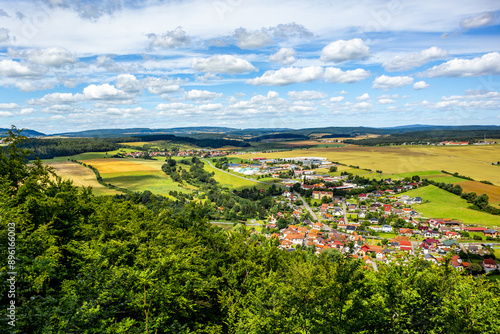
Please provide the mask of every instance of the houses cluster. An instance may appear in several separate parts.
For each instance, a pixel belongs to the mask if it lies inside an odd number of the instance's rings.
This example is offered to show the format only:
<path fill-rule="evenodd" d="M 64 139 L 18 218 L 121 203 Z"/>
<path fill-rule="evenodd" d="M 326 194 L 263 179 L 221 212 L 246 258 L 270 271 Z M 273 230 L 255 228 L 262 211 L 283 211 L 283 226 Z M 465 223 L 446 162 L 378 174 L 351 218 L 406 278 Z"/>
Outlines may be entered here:
<path fill-rule="evenodd" d="M 327 249 L 336 249 L 342 252 L 350 252 L 349 245 L 356 244 L 361 244 L 365 242 L 364 237 L 355 233 L 350 235 L 334 230 L 320 222 L 312 224 L 309 220 L 305 220 L 305 226 L 291 225 L 277 233 L 271 235 L 271 238 L 277 238 L 280 243 L 280 249 L 291 251 L 296 249 L 297 245 L 304 247 L 310 247 L 314 246 L 317 254 L 318 254 Z M 275 224 L 269 224 L 268 227 L 272 228 Z"/>
<path fill-rule="evenodd" d="M 124 156 L 136 158 L 143 158 L 146 153 L 149 157 L 166 156 L 173 156 L 182 157 L 199 156 L 205 158 L 220 156 L 224 156 L 228 154 L 228 151 L 212 150 L 195 150 L 187 149 L 189 150 L 167 151 L 159 151 L 139 152 L 141 151 L 133 152 L 129 152 L 124 154 Z"/>

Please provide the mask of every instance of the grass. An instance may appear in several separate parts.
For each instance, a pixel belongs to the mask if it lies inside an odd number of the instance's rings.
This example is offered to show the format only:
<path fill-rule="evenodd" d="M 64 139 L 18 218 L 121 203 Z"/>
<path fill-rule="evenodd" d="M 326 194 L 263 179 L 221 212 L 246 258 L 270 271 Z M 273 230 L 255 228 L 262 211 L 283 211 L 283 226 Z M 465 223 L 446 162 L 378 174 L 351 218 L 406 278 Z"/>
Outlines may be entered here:
<path fill-rule="evenodd" d="M 111 189 L 109 189 L 98 182 L 95 175 L 93 171 L 88 168 L 73 162 L 65 161 L 57 161 L 55 162 L 46 163 L 46 164 L 55 168 L 57 175 L 64 179 L 71 179 L 76 186 L 82 186 L 86 187 L 91 186 L 93 189 L 93 193 L 97 195 L 110 195 L 121 194 L 121 192 Z"/>
<path fill-rule="evenodd" d="M 490 214 L 474 210 L 467 208 L 471 205 L 460 197 L 431 185 L 421 188 L 412 190 L 403 194 L 413 197 L 420 196 L 424 201 L 428 201 L 430 202 L 413 206 L 417 211 L 422 213 L 425 217 L 434 218 L 447 218 L 456 219 L 464 223 L 481 225 L 484 226 L 500 226 L 500 216 L 490 215 Z"/>
<path fill-rule="evenodd" d="M 497 167 L 489 163 L 500 160 L 500 145 L 447 147 L 433 146 L 400 146 L 378 147 L 362 147 L 350 145 L 345 147 L 331 148 L 319 148 L 268 153 L 246 154 L 237 157 L 249 159 L 253 156 L 262 156 L 268 158 L 279 158 L 303 156 L 314 156 L 325 157 L 332 161 L 337 161 L 349 165 L 354 165 L 374 170 L 381 170 L 387 174 L 411 173 L 420 172 L 424 170 L 445 170 L 452 173 L 457 172 L 462 175 L 468 176 L 478 180 L 488 180 L 500 186 L 500 174 Z"/>

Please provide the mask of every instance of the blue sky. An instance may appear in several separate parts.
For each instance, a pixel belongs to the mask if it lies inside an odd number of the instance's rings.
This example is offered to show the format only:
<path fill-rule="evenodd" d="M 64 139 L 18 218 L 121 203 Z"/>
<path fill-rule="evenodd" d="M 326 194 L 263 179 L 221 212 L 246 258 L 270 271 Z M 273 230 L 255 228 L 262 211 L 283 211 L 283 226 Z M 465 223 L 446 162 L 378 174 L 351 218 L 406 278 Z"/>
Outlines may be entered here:
<path fill-rule="evenodd" d="M 500 1 L 402 1 L 272 1 L 251 0 L 176 1 L 78 0 L 0 1 L 0 128 L 14 125 L 47 133 L 103 128 L 206 126 L 224 126 L 240 128 L 275 127 L 371 126 L 378 127 L 418 124 L 466 125 L 471 124 L 500 125 Z"/>

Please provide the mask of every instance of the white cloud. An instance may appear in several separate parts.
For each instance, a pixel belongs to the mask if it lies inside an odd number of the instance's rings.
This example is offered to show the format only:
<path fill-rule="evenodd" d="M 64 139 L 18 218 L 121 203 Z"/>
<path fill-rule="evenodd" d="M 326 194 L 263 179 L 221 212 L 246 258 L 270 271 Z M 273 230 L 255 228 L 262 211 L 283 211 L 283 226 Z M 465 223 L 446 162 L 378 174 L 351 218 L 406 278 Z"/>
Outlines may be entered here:
<path fill-rule="evenodd" d="M 448 55 L 447 51 L 434 46 L 427 49 L 417 52 L 412 53 L 404 55 L 399 55 L 395 57 L 390 61 L 383 64 L 382 66 L 388 71 L 401 71 L 410 70 L 416 67 L 419 67 L 429 62 L 434 60 L 446 58 Z"/>
<path fill-rule="evenodd" d="M 27 92 L 32 92 L 38 90 L 42 90 L 51 89 L 55 87 L 56 83 L 53 81 L 43 81 L 25 80 L 23 81 L 18 81 L 14 84 L 20 91 Z"/>
<path fill-rule="evenodd" d="M 279 86 L 286 85 L 294 83 L 303 82 L 308 82 L 320 79 L 323 77 L 323 68 L 316 66 L 302 68 L 290 67 L 282 68 L 278 70 L 271 70 L 267 71 L 260 77 L 248 80 L 245 82 L 254 85 L 266 85 Z"/>
<path fill-rule="evenodd" d="M 273 40 L 266 30 L 264 29 L 259 30 L 250 32 L 243 28 L 237 28 L 233 36 L 236 40 L 236 44 L 239 48 L 244 49 L 253 49 L 261 47 L 272 44 Z"/>
<path fill-rule="evenodd" d="M 483 13 L 465 18 L 460 21 L 460 26 L 465 29 L 468 29 L 481 27 L 493 24 L 495 20 L 495 14 L 491 12 L 485 12 Z"/>
<path fill-rule="evenodd" d="M 157 105 L 156 110 L 158 110 L 159 111 L 161 115 L 175 115 L 177 116 L 182 115 L 186 115 L 196 110 L 195 106 L 192 105 L 179 102 L 175 102 L 175 103 L 166 104 L 162 103 Z"/>
<path fill-rule="evenodd" d="M 9 30 L 5 28 L 0 28 L 0 43 L 6 42 L 10 39 Z"/>
<path fill-rule="evenodd" d="M 192 100 L 206 100 L 221 97 L 224 95 L 222 93 L 218 93 L 205 90 L 198 90 L 194 89 L 189 91 L 183 96 L 187 99 Z"/>
<path fill-rule="evenodd" d="M 17 110 L 21 107 L 17 104 L 15 103 L 0 103 L 0 110 Z"/>
<path fill-rule="evenodd" d="M 377 101 L 381 104 L 387 104 L 394 103 L 395 101 L 391 99 L 385 98 L 384 99 L 380 99 Z"/>
<path fill-rule="evenodd" d="M 298 100 L 314 100 L 323 99 L 327 97 L 328 96 L 326 93 L 317 91 L 290 91 L 289 90 L 288 95 L 291 99 Z"/>
<path fill-rule="evenodd" d="M 369 76 L 369 72 L 368 72 L 363 69 L 359 69 L 343 71 L 338 68 L 326 67 L 324 75 L 325 79 L 333 83 L 352 83 L 364 80 Z M 345 93 L 340 92 L 344 95 Z"/>
<path fill-rule="evenodd" d="M 221 110 L 223 109 L 223 105 L 220 103 L 210 103 L 208 104 L 200 105 L 199 108 L 200 111 L 216 111 Z"/>
<path fill-rule="evenodd" d="M 12 112 L 4 111 L 0 111 L 0 117 L 9 117 L 13 116 L 13 113 Z"/>
<path fill-rule="evenodd" d="M 43 49 L 36 49 L 28 51 L 27 56 L 28 61 L 41 65 L 56 67 L 61 67 L 68 64 L 72 64 L 76 62 L 77 58 L 69 51 L 63 48 L 55 47 Z"/>
<path fill-rule="evenodd" d="M 312 106 L 299 106 L 295 105 L 297 106 L 291 106 L 288 110 L 291 112 L 308 112 L 317 110 L 317 108 Z"/>
<path fill-rule="evenodd" d="M 155 94 L 163 94 L 175 92 L 179 90 L 180 88 L 179 84 L 180 80 L 167 79 L 163 78 L 152 77 L 148 77 L 145 81 L 149 92 Z"/>
<path fill-rule="evenodd" d="M 356 100 L 361 101 L 366 101 L 370 99 L 370 97 L 368 93 L 364 93 L 364 94 L 358 97 L 356 97 Z"/>
<path fill-rule="evenodd" d="M 134 75 L 130 74 L 122 74 L 117 77 L 117 78 L 115 82 L 116 87 L 128 93 L 133 93 L 133 94 L 142 92 L 143 86 L 143 85 Z"/>
<path fill-rule="evenodd" d="M 342 96 L 339 96 L 335 97 L 331 97 L 330 100 L 332 102 L 340 102 L 344 100 L 344 97 Z"/>
<path fill-rule="evenodd" d="M 372 88 L 373 87 L 374 88 L 385 89 L 396 88 L 404 86 L 409 85 L 413 82 L 413 78 L 408 76 L 397 76 L 391 77 L 384 75 L 377 77 L 373 82 Z"/>
<path fill-rule="evenodd" d="M 169 31 L 163 34 L 157 35 L 152 33 L 147 35 L 150 41 L 150 48 L 159 47 L 169 49 L 186 45 L 190 43 L 190 39 L 186 32 L 179 26 L 175 30 Z"/>
<path fill-rule="evenodd" d="M 413 89 L 416 90 L 421 90 L 426 88 L 429 87 L 429 83 L 428 85 L 425 81 L 419 81 L 415 83 L 414 82 Z"/>
<path fill-rule="evenodd" d="M 250 63 L 246 60 L 230 55 L 215 55 L 208 58 L 193 58 L 191 62 L 191 66 L 194 70 L 202 72 L 221 73 L 238 74 L 250 72 L 258 70 Z"/>
<path fill-rule="evenodd" d="M 35 109 L 33 108 L 24 108 L 18 113 L 21 115 L 27 115 L 35 113 Z"/>
<path fill-rule="evenodd" d="M 290 65 L 297 61 L 296 60 L 295 56 L 296 52 L 293 48 L 281 48 L 279 51 L 269 57 L 269 61 L 274 62 L 280 63 L 284 65 Z"/>
<path fill-rule="evenodd" d="M 40 73 L 23 64 L 12 60 L 5 59 L 0 61 L 0 76 L 13 77 L 34 77 L 40 75 Z"/>
<path fill-rule="evenodd" d="M 131 99 L 129 95 L 123 91 L 118 89 L 113 85 L 106 84 L 98 85 L 93 84 L 88 86 L 83 89 L 83 93 L 84 97 L 88 100 L 104 100 L 108 101 L 119 100 L 126 100 Z"/>
<path fill-rule="evenodd" d="M 82 94 L 62 93 L 54 93 L 48 94 L 43 97 L 39 99 L 32 99 L 27 102 L 30 104 L 51 105 L 51 104 L 55 105 L 60 104 L 70 104 L 75 103 L 84 99 L 84 97 Z"/>
<path fill-rule="evenodd" d="M 361 102 L 354 104 L 351 108 L 355 110 L 368 110 L 373 108 L 373 105 L 368 102 Z"/>
<path fill-rule="evenodd" d="M 475 77 L 485 75 L 500 75 L 500 52 L 493 52 L 483 55 L 482 57 L 478 57 L 471 59 L 462 59 L 456 58 L 445 63 L 433 67 L 421 73 L 420 76 L 431 77 Z"/>
<path fill-rule="evenodd" d="M 324 47 L 321 53 L 320 59 L 325 62 L 331 62 L 338 63 L 350 60 L 363 59 L 367 58 L 370 54 L 369 47 L 365 45 L 362 39 L 356 38 L 357 39 L 345 40 L 339 40 L 331 43 Z"/>

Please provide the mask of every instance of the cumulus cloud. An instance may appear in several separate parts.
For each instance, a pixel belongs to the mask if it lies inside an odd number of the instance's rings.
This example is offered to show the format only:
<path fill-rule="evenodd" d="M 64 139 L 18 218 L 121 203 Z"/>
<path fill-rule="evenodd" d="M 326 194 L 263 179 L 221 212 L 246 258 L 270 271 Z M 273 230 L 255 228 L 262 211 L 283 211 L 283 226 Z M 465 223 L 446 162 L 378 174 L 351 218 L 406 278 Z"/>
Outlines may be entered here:
<path fill-rule="evenodd" d="M 15 103 L 0 103 L 0 110 L 17 110 L 21 107 L 17 104 Z"/>
<path fill-rule="evenodd" d="M 5 10 L 1 9 L 0 10 L 0 17 L 10 17 L 10 16 Z"/>
<path fill-rule="evenodd" d="M 264 29 L 259 30 L 255 31 L 248 31 L 243 28 L 237 28 L 233 36 L 236 40 L 236 44 L 239 48 L 244 49 L 253 49 L 261 47 L 272 44 L 273 40 L 266 30 Z"/>
<path fill-rule="evenodd" d="M 274 62 L 280 63 L 284 65 L 290 65 L 297 61 L 296 60 L 295 56 L 296 52 L 294 49 L 290 48 L 281 48 L 279 51 L 269 57 L 269 61 Z"/>
<path fill-rule="evenodd" d="M 46 95 L 39 99 L 32 99 L 27 102 L 30 104 L 34 104 L 47 105 L 54 104 L 52 105 L 65 104 L 70 104 L 75 103 L 84 99 L 84 95 L 77 93 L 78 94 L 66 93 L 52 93 Z"/>
<path fill-rule="evenodd" d="M 195 106 L 179 102 L 175 102 L 175 103 L 166 104 L 162 103 L 157 105 L 156 110 L 158 110 L 161 115 L 176 115 L 174 116 L 186 115 L 191 112 L 192 112 L 197 109 L 196 108 Z"/>
<path fill-rule="evenodd" d="M 469 29 L 481 27 L 493 24 L 495 20 L 495 14 L 491 12 L 485 12 L 476 15 L 465 18 L 460 21 L 460 26 L 465 29 Z"/>
<path fill-rule="evenodd" d="M 6 59 L 0 61 L 0 76 L 13 77 L 35 77 L 40 75 L 41 73 L 33 69 L 28 66 L 15 61 Z"/>
<path fill-rule="evenodd" d="M 128 100 L 131 98 L 128 94 L 112 85 L 107 84 L 97 85 L 92 84 L 88 86 L 83 89 L 83 94 L 86 100 L 100 100 L 109 101 L 124 100 Z"/>
<path fill-rule="evenodd" d="M 290 91 L 289 93 L 288 91 L 288 95 L 291 99 L 298 100 L 314 100 L 323 99 L 329 96 L 326 93 L 318 91 Z"/>
<path fill-rule="evenodd" d="M 42 90 L 51 89 L 55 87 L 56 83 L 52 81 L 40 81 L 28 80 L 24 80 L 22 81 L 18 81 L 14 84 L 20 91 L 27 92 L 32 92 L 38 90 Z"/>
<path fill-rule="evenodd" d="M 324 74 L 325 80 L 334 83 L 352 83 L 364 80 L 369 76 L 369 72 L 363 69 L 359 69 L 343 71 L 338 68 L 327 67 Z"/>
<path fill-rule="evenodd" d="M 419 81 L 415 83 L 414 82 L 413 89 L 416 90 L 421 90 L 426 88 L 429 87 L 429 83 L 428 85 L 425 81 Z"/>
<path fill-rule="evenodd" d="M 377 101 L 381 104 L 386 104 L 395 103 L 395 101 L 391 99 L 385 98 L 384 99 L 380 99 Z"/>
<path fill-rule="evenodd" d="M 207 100 L 221 97 L 224 95 L 222 93 L 218 93 L 205 90 L 198 90 L 194 89 L 185 93 L 184 97 L 187 99 L 192 100 Z"/>
<path fill-rule="evenodd" d="M 264 85 L 281 86 L 301 82 L 308 82 L 320 79 L 323 77 L 323 68 L 316 66 L 302 68 L 290 67 L 282 68 L 278 70 L 271 70 L 267 71 L 260 77 L 248 80 L 246 82 L 253 85 Z"/>
<path fill-rule="evenodd" d="M 191 62 L 191 67 L 195 70 L 200 72 L 221 73 L 238 74 L 251 72 L 258 70 L 251 63 L 244 59 L 239 58 L 235 56 L 229 55 L 215 55 L 208 58 L 193 58 Z"/>
<path fill-rule="evenodd" d="M 4 111 L 0 111 L 0 117 L 12 117 L 13 115 L 13 113 L 12 112 Z"/>
<path fill-rule="evenodd" d="M 35 109 L 33 108 L 23 108 L 19 113 L 19 115 L 29 115 L 35 113 Z"/>
<path fill-rule="evenodd" d="M 500 75 L 500 52 L 493 52 L 483 55 L 482 57 L 478 57 L 471 59 L 462 59 L 456 58 L 445 63 L 433 67 L 421 73 L 420 76 L 429 77 L 475 77 L 485 75 Z"/>
<path fill-rule="evenodd" d="M 446 58 L 448 55 L 447 51 L 434 46 L 427 49 L 417 52 L 412 53 L 405 55 L 399 55 L 395 57 L 390 61 L 382 64 L 382 66 L 388 71 L 401 71 L 410 70 L 416 67 L 419 67 L 429 62 L 434 60 Z"/>
<path fill-rule="evenodd" d="M 370 97 L 368 93 L 363 93 L 365 94 L 360 95 L 362 96 L 356 97 L 356 100 L 361 101 L 366 101 L 370 99 Z"/>
<path fill-rule="evenodd" d="M 331 97 L 330 100 L 332 102 L 340 102 L 344 100 L 344 96 L 337 96 L 335 97 Z"/>
<path fill-rule="evenodd" d="M 284 40 L 292 38 L 309 38 L 314 35 L 303 26 L 295 23 L 289 23 L 287 24 L 280 24 L 274 27 L 266 28 L 262 28 L 259 30 L 249 31 L 241 27 L 235 30 L 234 35 L 224 37 L 224 38 L 212 41 L 213 45 L 223 46 L 228 44 L 228 40 L 235 40 L 235 44 L 242 49 L 254 49 L 273 44 L 275 39 Z"/>
<path fill-rule="evenodd" d="M 180 88 L 179 84 L 180 80 L 169 79 L 153 77 L 148 77 L 145 81 L 147 88 L 150 93 L 157 94 L 163 94 L 175 92 L 179 90 Z"/>
<path fill-rule="evenodd" d="M 74 63 L 78 60 L 71 52 L 63 48 L 55 47 L 50 48 L 30 50 L 27 54 L 27 58 L 30 62 L 42 65 L 56 67 L 61 67 L 65 65 Z"/>
<path fill-rule="evenodd" d="M 221 110 L 223 109 L 223 105 L 220 103 L 210 103 L 208 104 L 200 105 L 199 108 L 200 111 L 216 111 Z"/>
<path fill-rule="evenodd" d="M 367 58 L 370 54 L 369 47 L 365 45 L 362 39 L 356 38 L 357 39 L 345 40 L 339 40 L 331 43 L 326 46 L 322 50 L 320 59 L 325 62 L 331 62 L 338 63 L 350 60 L 363 59 Z"/>
<path fill-rule="evenodd" d="M 408 76 L 396 76 L 392 77 L 384 75 L 377 77 L 373 82 L 372 88 L 386 89 L 402 87 L 408 85 L 409 85 L 413 82 L 413 78 Z"/>
<path fill-rule="evenodd" d="M 373 108 L 373 105 L 371 103 L 367 102 L 360 102 L 355 104 L 350 107 L 354 110 L 368 110 Z"/>
<path fill-rule="evenodd" d="M 117 77 L 115 84 L 117 88 L 122 90 L 127 93 L 135 94 L 141 92 L 143 88 L 143 85 L 134 75 L 130 74 L 122 74 Z"/>
<path fill-rule="evenodd" d="M 180 27 L 177 27 L 175 30 L 169 31 L 163 34 L 158 35 L 153 33 L 146 35 L 149 39 L 149 47 L 151 48 L 158 47 L 162 48 L 169 49 L 186 45 L 190 43 L 190 39 L 186 32 Z"/>

